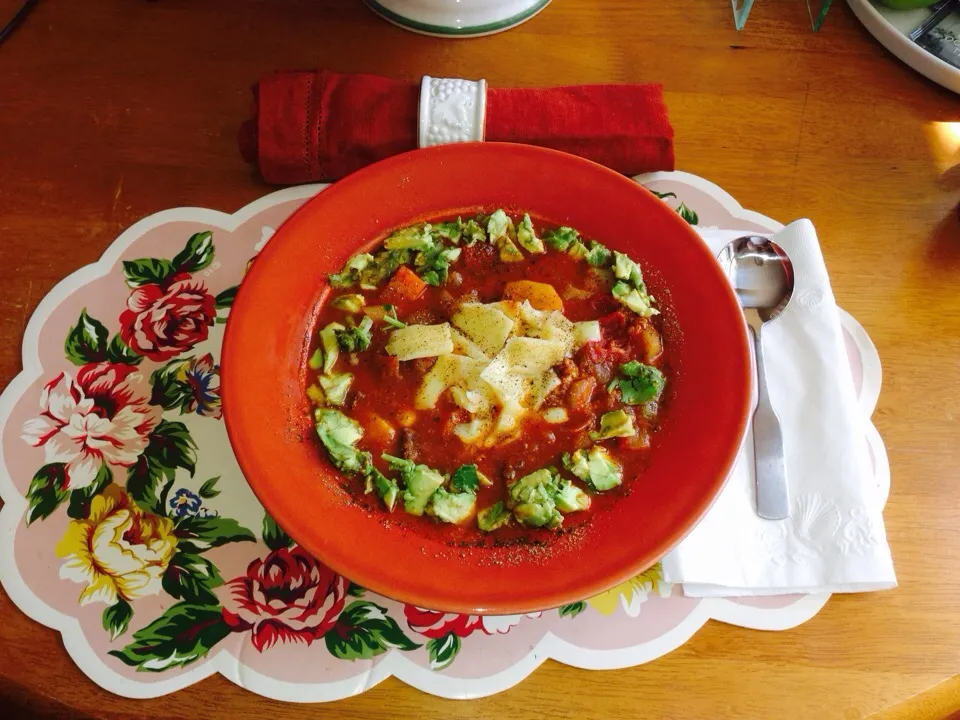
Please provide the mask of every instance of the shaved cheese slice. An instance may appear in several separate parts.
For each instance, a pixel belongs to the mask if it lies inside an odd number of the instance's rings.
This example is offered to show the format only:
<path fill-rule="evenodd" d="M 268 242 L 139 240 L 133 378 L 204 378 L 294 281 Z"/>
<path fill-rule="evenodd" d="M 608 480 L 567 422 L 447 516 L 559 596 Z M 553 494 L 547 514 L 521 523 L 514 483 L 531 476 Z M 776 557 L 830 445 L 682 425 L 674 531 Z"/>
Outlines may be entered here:
<path fill-rule="evenodd" d="M 452 318 L 452 322 L 462 333 L 479 346 L 486 355 L 493 357 L 501 350 L 514 328 L 515 322 L 498 308 L 493 306 L 476 303 L 466 303 L 461 306 L 459 310 Z"/>
<path fill-rule="evenodd" d="M 492 307 L 499 310 L 512 319 L 516 321 L 520 315 L 521 304 L 516 301 L 510 300 L 503 300 L 501 301 L 487 304 L 487 307 Z"/>
<path fill-rule="evenodd" d="M 561 384 L 560 378 L 552 371 L 549 372 L 537 380 L 533 388 L 531 406 L 538 409 L 543 403 L 549 394 Z"/>
<path fill-rule="evenodd" d="M 449 387 L 453 385 L 469 385 L 477 382 L 481 373 L 486 366 L 487 362 L 458 355 L 446 354 L 438 357 L 437 361 L 425 377 L 416 397 L 415 405 L 417 409 L 425 409 L 435 407 L 442 393 Z"/>
<path fill-rule="evenodd" d="M 468 338 L 455 328 L 451 328 L 451 335 L 454 346 L 454 352 L 479 360 L 489 361 L 490 358 L 484 353 L 478 345 Z"/>
<path fill-rule="evenodd" d="M 504 436 L 513 436 L 519 434 L 520 424 L 522 418 L 526 410 L 515 400 L 510 400 L 503 407 L 501 411 L 496 424 L 487 439 L 486 443 L 489 447 L 495 444 L 511 441 L 504 439 Z"/>
<path fill-rule="evenodd" d="M 504 349 L 498 357 L 503 356 L 510 372 L 531 376 L 541 376 L 563 360 L 565 355 L 565 348 L 563 343 L 544 339 L 521 337 L 514 337 L 509 339 Z"/>
<path fill-rule="evenodd" d="M 413 325 L 393 331 L 386 345 L 386 351 L 402 361 L 438 356 L 454 352 L 450 325 L 445 323 L 440 325 Z"/>
<path fill-rule="evenodd" d="M 569 355 L 572 351 L 574 344 L 574 335 L 575 325 L 559 311 L 552 311 L 546 319 L 543 332 L 538 336 L 545 339 L 552 340 L 561 343 L 564 348 L 564 354 Z"/>
<path fill-rule="evenodd" d="M 512 371 L 506 358 L 502 352 L 481 372 L 480 376 L 492 389 L 496 395 L 499 403 L 505 406 L 509 401 L 517 402 L 526 394 L 527 384 L 524 377 Z"/>

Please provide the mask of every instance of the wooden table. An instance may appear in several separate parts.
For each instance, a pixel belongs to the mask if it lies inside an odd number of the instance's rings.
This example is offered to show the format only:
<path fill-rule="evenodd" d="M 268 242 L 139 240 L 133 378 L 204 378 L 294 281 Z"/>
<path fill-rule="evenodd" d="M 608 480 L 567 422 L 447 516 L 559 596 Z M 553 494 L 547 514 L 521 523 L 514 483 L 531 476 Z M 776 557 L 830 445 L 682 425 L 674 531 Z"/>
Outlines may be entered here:
<path fill-rule="evenodd" d="M 318 67 L 418 78 L 422 74 L 485 78 L 496 85 L 663 81 L 676 130 L 678 167 L 705 176 L 728 190 L 746 206 L 785 221 L 808 215 L 817 225 L 839 303 L 862 322 L 878 346 L 887 376 L 875 419 L 889 451 L 894 483 L 885 519 L 901 585 L 897 591 L 834 598 L 815 619 L 790 632 L 762 633 L 711 623 L 675 653 L 639 668 L 613 672 L 586 672 L 548 662 L 519 688 L 475 702 L 445 702 L 391 680 L 354 699 L 324 706 L 284 705 L 244 692 L 218 676 L 166 699 L 138 702 L 111 696 L 86 679 L 64 652 L 58 634 L 29 621 L 0 593 L 0 707 L 14 707 L 26 715 L 279 718 L 506 717 L 858 718 L 927 694 L 891 712 L 890 717 L 937 717 L 960 707 L 956 680 L 934 687 L 960 672 L 960 408 L 960 224 L 954 211 L 960 192 L 960 157 L 938 123 L 960 121 L 959 99 L 901 65 L 861 28 L 844 3 L 837 2 L 820 34 L 811 32 L 802 0 L 762 0 L 742 33 L 733 30 L 729 3 L 719 0 L 559 0 L 527 25 L 502 35 L 473 41 L 444 41 L 414 36 L 378 20 L 356 0 L 162 0 L 43 2 L 0 54 L 0 385 L 20 370 L 19 347 L 27 318 L 50 287 L 73 270 L 94 261 L 126 225 L 161 209 L 188 204 L 232 211 L 268 192 L 237 155 L 235 130 L 249 109 L 249 84 L 267 70 Z M 10 15 L 19 1 L 0 0 L 0 15 Z"/>

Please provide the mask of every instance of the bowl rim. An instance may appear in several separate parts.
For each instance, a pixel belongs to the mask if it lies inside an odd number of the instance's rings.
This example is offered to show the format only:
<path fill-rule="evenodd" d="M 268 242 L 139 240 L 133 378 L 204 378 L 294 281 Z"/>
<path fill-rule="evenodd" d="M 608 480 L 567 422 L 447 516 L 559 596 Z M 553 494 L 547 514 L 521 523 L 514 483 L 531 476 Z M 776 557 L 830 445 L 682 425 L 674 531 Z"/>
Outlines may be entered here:
<path fill-rule="evenodd" d="M 746 323 L 733 290 L 706 244 L 692 228 L 657 198 L 655 204 L 675 221 L 663 219 L 679 235 L 685 235 L 703 261 L 709 258 L 713 271 L 704 263 L 701 269 L 723 281 L 721 295 L 726 295 L 726 309 L 737 309 L 740 331 L 731 340 L 729 351 L 733 363 L 745 369 L 736 393 L 737 406 L 730 413 L 736 420 L 729 433 L 735 442 L 725 443 L 717 470 L 703 485 L 709 489 L 682 521 L 655 543 L 652 551 L 603 578 L 577 585 L 577 592 L 530 593 L 526 600 L 471 601 L 462 593 L 452 593 L 439 587 L 420 587 L 412 589 L 399 582 L 385 585 L 380 576 L 366 568 L 345 566 L 342 556 L 334 556 L 318 534 L 307 533 L 289 517 L 254 469 L 255 461 L 249 450 L 249 428 L 241 428 L 230 407 L 242 398 L 241 382 L 235 382 L 235 358 L 240 357 L 241 334 L 244 330 L 244 309 L 256 300 L 256 287 L 271 258 L 282 253 L 286 228 L 295 227 L 324 204 L 335 203 L 340 196 L 362 187 L 370 178 L 408 168 L 411 162 L 428 165 L 479 152 L 560 163 L 596 174 L 606 182 L 617 183 L 653 200 L 654 196 L 633 180 L 583 158 L 547 148 L 507 143 L 465 143 L 411 151 L 379 162 L 358 171 L 325 189 L 294 212 L 281 226 L 253 264 L 239 290 L 225 332 L 221 369 L 225 426 L 239 464 L 251 488 L 269 514 L 305 549 L 338 573 L 385 596 L 419 606 L 471 614 L 513 614 L 548 609 L 596 595 L 647 569 L 673 549 L 701 520 L 722 492 L 746 440 L 754 382 Z M 312 329 L 329 289 L 324 289 L 316 299 L 309 325 Z M 365 246 L 380 242 L 363 240 L 350 247 L 348 258 Z M 430 214 L 419 213 L 408 220 L 414 223 Z M 446 211 L 439 208 L 433 215 L 441 215 Z"/>

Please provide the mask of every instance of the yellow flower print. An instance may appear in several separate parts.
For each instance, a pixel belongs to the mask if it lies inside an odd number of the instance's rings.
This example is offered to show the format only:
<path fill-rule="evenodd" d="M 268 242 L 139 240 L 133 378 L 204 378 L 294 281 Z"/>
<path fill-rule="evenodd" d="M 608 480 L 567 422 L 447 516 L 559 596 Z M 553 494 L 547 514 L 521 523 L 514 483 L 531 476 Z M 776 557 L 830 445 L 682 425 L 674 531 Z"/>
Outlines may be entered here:
<path fill-rule="evenodd" d="M 109 485 L 103 493 L 92 500 L 88 519 L 73 520 L 56 548 L 57 556 L 66 559 L 60 570 L 60 577 L 88 585 L 80 594 L 81 605 L 97 602 L 113 605 L 120 599 L 130 601 L 159 593 L 163 576 L 175 552 L 177 544 L 172 520 L 143 512 L 118 485 Z"/>
<path fill-rule="evenodd" d="M 624 608 L 628 615 L 634 616 L 639 613 L 638 605 L 644 602 L 651 591 L 656 592 L 661 595 L 669 595 L 669 585 L 663 581 L 662 569 L 661 564 L 657 563 L 642 573 L 601 594 L 587 600 L 588 604 L 604 615 L 614 615 L 622 599 Z"/>

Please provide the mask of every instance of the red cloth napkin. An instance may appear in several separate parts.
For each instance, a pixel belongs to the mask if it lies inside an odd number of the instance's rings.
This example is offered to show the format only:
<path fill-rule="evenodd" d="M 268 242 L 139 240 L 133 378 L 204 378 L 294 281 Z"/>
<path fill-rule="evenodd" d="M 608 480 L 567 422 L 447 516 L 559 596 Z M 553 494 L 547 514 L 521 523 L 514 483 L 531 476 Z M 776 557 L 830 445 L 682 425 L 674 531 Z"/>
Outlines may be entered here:
<path fill-rule="evenodd" d="M 374 76 L 321 71 L 277 73 L 263 78 L 254 89 L 254 117 L 243 124 L 238 135 L 241 153 L 247 162 L 258 165 L 264 179 L 277 185 L 336 180 L 370 163 L 417 147 L 420 84 Z M 577 154 L 628 175 L 674 168 L 673 135 L 660 85 L 578 85 L 540 89 L 487 89 L 485 140 L 516 142 L 548 147 Z"/>

